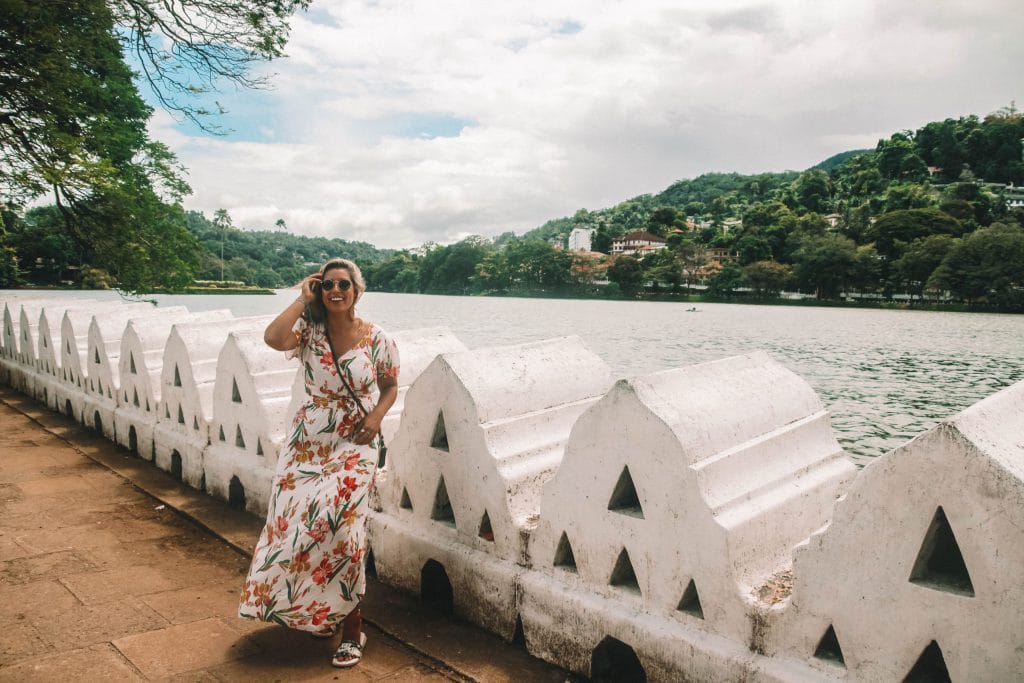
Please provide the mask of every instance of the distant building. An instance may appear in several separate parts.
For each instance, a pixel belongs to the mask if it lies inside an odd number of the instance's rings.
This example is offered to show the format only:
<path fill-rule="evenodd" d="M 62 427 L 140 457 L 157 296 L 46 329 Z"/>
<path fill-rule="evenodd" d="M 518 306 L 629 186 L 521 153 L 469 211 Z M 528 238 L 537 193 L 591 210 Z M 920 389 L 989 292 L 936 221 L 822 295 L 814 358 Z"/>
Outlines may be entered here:
<path fill-rule="evenodd" d="M 594 229 L 580 228 L 574 228 L 569 235 L 568 240 L 568 250 L 571 252 L 589 252 L 592 248 L 592 237 L 595 231 Z"/>
<path fill-rule="evenodd" d="M 667 244 L 665 239 L 647 231 L 634 231 L 612 240 L 612 255 L 643 255 L 655 250 L 666 248 Z"/>
<path fill-rule="evenodd" d="M 835 229 L 838 225 L 842 217 L 839 213 L 831 213 L 823 217 L 825 221 L 829 224 L 830 228 Z"/>
<path fill-rule="evenodd" d="M 722 225 L 722 231 L 724 235 L 728 235 L 732 229 L 736 229 L 737 230 L 742 229 L 742 220 L 738 218 L 732 218 L 724 221 Z"/>
<path fill-rule="evenodd" d="M 709 261 L 724 263 L 736 260 L 737 256 L 727 248 L 715 247 L 705 249 L 704 254 L 705 258 Z"/>

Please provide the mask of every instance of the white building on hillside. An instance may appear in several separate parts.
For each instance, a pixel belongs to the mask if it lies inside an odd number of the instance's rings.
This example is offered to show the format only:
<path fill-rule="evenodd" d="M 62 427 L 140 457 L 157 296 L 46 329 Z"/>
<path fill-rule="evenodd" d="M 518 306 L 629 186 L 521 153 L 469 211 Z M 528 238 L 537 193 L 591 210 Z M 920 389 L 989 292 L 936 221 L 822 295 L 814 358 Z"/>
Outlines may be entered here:
<path fill-rule="evenodd" d="M 594 229 L 580 228 L 574 228 L 569 235 L 568 240 L 568 251 L 578 251 L 587 252 L 591 251 L 592 245 L 592 237 L 595 231 Z"/>

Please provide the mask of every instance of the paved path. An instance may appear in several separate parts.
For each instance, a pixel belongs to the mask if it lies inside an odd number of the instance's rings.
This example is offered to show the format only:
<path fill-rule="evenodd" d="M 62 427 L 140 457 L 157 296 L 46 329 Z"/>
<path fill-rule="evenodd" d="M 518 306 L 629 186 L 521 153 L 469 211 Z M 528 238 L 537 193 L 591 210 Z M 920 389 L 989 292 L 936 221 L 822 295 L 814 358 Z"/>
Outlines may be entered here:
<path fill-rule="evenodd" d="M 323 641 L 284 628 L 236 619 L 237 597 L 261 523 L 255 518 L 192 490 L 97 435 L 5 387 L 0 389 L 0 613 L 5 625 L 0 644 L 0 681 L 111 680 L 241 681 L 548 681 L 562 683 L 567 674 L 472 626 L 433 614 L 414 599 L 371 580 L 364 606 L 368 642 L 362 663 L 350 671 L 331 668 L 329 661 L 338 639 Z"/>

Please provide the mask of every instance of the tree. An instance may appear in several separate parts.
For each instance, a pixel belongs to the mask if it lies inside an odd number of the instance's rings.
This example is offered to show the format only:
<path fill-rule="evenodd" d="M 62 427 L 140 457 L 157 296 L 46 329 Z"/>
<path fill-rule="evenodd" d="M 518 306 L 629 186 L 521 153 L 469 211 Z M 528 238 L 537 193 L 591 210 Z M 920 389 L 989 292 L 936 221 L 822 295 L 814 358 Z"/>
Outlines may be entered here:
<path fill-rule="evenodd" d="M 9 288 L 17 285 L 20 281 L 20 272 L 16 250 L 10 244 L 10 237 L 5 225 L 4 217 L 2 212 L 0 212 L 0 287 L 5 288 Z"/>
<path fill-rule="evenodd" d="M 722 297 L 729 298 L 743 283 L 743 269 L 737 264 L 733 262 L 729 262 L 724 265 L 713 275 L 708 279 L 708 294 L 718 297 Z"/>
<path fill-rule="evenodd" d="M 801 174 L 793 185 L 793 194 L 799 206 L 806 211 L 821 213 L 825 213 L 829 210 L 833 189 L 832 182 L 827 172 L 818 169 L 814 169 Z"/>
<path fill-rule="evenodd" d="M 221 273 L 220 280 L 224 282 L 224 247 L 227 233 L 233 226 L 232 220 L 227 210 L 223 208 L 218 208 L 214 214 L 213 224 L 221 232 L 221 248 L 220 252 L 221 268 Z"/>
<path fill-rule="evenodd" d="M 763 298 L 777 297 L 793 277 L 792 267 L 772 261 L 758 261 L 748 265 L 741 270 L 742 282 L 754 290 L 756 296 Z"/>
<path fill-rule="evenodd" d="M 679 217 L 678 213 L 674 207 L 663 206 L 656 209 L 652 212 L 649 219 L 648 230 L 657 236 L 665 237 L 671 229 L 675 227 Z"/>
<path fill-rule="evenodd" d="M 266 85 L 268 77 L 252 75 L 252 65 L 282 56 L 289 32 L 289 19 L 296 11 L 309 8 L 310 0 L 106 0 L 126 50 L 137 58 L 142 74 L 165 109 L 179 114 L 209 129 L 208 117 L 223 112 L 219 104 L 203 102 L 201 98 L 226 83 L 243 88 L 257 88 Z"/>
<path fill-rule="evenodd" d="M 617 284 L 624 294 L 631 297 L 636 295 L 642 287 L 644 279 L 643 267 L 640 261 L 628 255 L 618 257 L 608 270 L 608 279 Z"/>
<path fill-rule="evenodd" d="M 895 262 L 894 267 L 896 272 L 902 280 L 909 292 L 921 296 L 932 274 L 940 265 L 957 242 L 952 236 L 939 234 L 916 239 L 910 243 L 904 251 L 902 256 Z"/>
<path fill-rule="evenodd" d="M 909 209 L 890 212 L 882 215 L 868 231 L 868 238 L 873 241 L 880 256 L 891 261 L 898 260 L 909 243 L 916 239 L 934 234 L 958 236 L 962 233 L 962 226 L 956 219 L 937 209 Z"/>
<path fill-rule="evenodd" d="M 645 271 L 645 277 L 653 282 L 657 288 L 658 283 L 668 284 L 673 292 L 677 292 L 683 279 L 682 265 L 679 260 L 677 250 L 666 248 L 648 254 L 642 261 Z"/>
<path fill-rule="evenodd" d="M 891 180 L 899 180 L 917 182 L 924 180 L 927 176 L 927 167 L 924 161 L 918 154 L 917 149 L 913 141 L 913 134 L 907 131 L 892 135 L 888 141 L 879 141 L 876 151 L 878 169 L 883 176 Z"/>
<path fill-rule="evenodd" d="M 307 0 L 191 0 L 186 3 L 155 0 L 69 0 L 60 3 L 23 0 L 0 0 L 0 181 L 0 196 L 22 205 L 50 192 L 63 219 L 61 228 L 81 249 L 88 263 L 108 272 L 122 289 L 133 291 L 158 286 L 176 286 L 187 280 L 196 249 L 184 227 L 179 201 L 190 190 L 182 178 L 183 170 L 165 146 L 148 138 L 146 124 L 151 113 L 135 86 L 121 48 L 131 49 L 161 102 L 172 111 L 196 120 L 207 110 L 190 104 L 189 94 L 202 94 L 214 80 L 224 78 L 241 85 L 259 85 L 259 80 L 247 76 L 250 63 L 281 54 L 289 12 L 307 5 Z"/>
<path fill-rule="evenodd" d="M 996 223 L 988 228 L 980 229 L 966 236 L 951 248 L 928 282 L 928 287 L 947 290 L 955 297 L 969 301 L 992 303 L 1007 310 L 1024 311 L 1024 230 L 1017 226 Z"/>
<path fill-rule="evenodd" d="M 818 237 L 811 237 L 803 240 L 794 255 L 796 276 L 801 287 L 815 290 L 818 299 L 834 299 L 845 289 L 856 272 L 857 260 L 857 248 L 855 243 L 848 238 L 833 233 Z"/>

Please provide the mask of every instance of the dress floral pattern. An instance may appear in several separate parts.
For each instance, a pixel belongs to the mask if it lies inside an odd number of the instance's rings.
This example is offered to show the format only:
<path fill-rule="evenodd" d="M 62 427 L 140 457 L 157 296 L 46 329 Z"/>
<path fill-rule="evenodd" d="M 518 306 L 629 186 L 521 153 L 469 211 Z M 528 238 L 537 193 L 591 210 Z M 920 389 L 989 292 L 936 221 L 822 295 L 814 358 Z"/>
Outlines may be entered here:
<path fill-rule="evenodd" d="M 366 516 L 377 463 L 377 444 L 355 445 L 351 439 L 363 415 L 337 376 L 333 356 L 323 325 L 300 320 L 295 329 L 299 346 L 288 355 L 301 358 L 307 398 L 294 417 L 287 443 L 277 463 L 265 527 L 257 544 L 240 599 L 239 617 L 278 623 L 304 632 L 334 629 L 358 604 L 365 591 Z M 377 381 L 387 378 L 397 379 L 399 368 L 398 346 L 378 326 L 366 324 L 365 332 L 356 346 L 338 358 L 338 364 L 367 411 L 376 404 Z"/>

